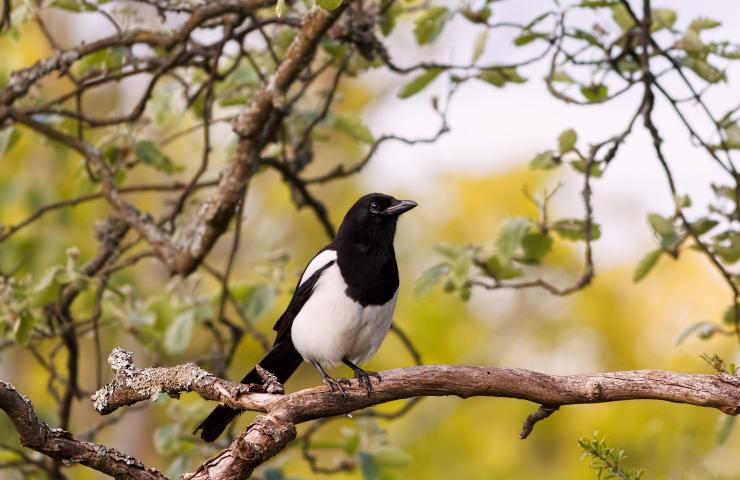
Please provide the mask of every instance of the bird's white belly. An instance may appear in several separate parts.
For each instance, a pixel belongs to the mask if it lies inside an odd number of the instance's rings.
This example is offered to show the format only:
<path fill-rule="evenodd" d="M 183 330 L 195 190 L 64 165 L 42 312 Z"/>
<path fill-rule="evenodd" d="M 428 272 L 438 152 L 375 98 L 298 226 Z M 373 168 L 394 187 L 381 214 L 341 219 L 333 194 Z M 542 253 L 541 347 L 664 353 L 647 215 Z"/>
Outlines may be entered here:
<path fill-rule="evenodd" d="M 364 307 L 345 294 L 347 286 L 337 265 L 334 264 L 323 272 L 316 285 L 312 294 L 295 318 L 291 330 L 291 337 L 296 349 L 307 362 L 315 361 L 327 366 L 338 365 L 344 357 L 356 364 L 365 362 L 378 350 L 390 327 L 396 303 L 398 292 L 384 305 L 372 305 Z"/>

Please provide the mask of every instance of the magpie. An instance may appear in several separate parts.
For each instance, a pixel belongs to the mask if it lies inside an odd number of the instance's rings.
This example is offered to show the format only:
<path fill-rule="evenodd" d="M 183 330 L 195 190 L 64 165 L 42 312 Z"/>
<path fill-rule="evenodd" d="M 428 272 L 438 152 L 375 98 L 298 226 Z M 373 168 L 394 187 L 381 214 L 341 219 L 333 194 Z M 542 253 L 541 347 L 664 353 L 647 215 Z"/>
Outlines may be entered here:
<path fill-rule="evenodd" d="M 272 348 L 259 362 L 259 366 L 273 374 L 280 383 L 285 383 L 304 360 L 313 365 L 328 388 L 346 398 L 343 386 L 349 384 L 349 379 L 335 379 L 328 375 L 324 368 L 345 364 L 353 370 L 354 376 L 370 395 L 372 391 L 371 376 L 380 380 L 379 373 L 366 371 L 358 366 L 375 354 L 389 330 L 398 295 L 399 278 L 393 243 L 399 215 L 417 206 L 416 202 L 409 200 L 398 200 L 386 194 L 373 193 L 361 197 L 347 212 L 334 239 L 314 256 L 303 272 L 287 307 L 275 325 L 276 337 Z M 202 439 L 209 442 L 215 440 L 241 411 L 220 404 L 196 429 Z M 259 384 L 263 381 L 255 366 L 240 382 L 246 384 Z"/>

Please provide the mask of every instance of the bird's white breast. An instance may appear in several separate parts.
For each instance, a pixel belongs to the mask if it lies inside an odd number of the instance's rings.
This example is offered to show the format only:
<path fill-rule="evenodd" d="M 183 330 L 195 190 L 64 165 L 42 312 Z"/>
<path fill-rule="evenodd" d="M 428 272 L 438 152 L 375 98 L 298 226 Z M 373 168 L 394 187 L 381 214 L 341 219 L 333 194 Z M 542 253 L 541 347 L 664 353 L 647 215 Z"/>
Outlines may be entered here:
<path fill-rule="evenodd" d="M 306 361 L 317 361 L 323 365 L 329 366 L 339 364 L 344 357 L 356 364 L 365 362 L 378 350 L 390 327 L 397 299 L 398 290 L 386 304 L 363 306 L 346 295 L 347 285 L 336 262 L 323 271 L 311 295 L 293 321 L 291 336 L 296 349 Z M 327 263 L 336 258 L 336 252 L 326 250 L 316 257 L 308 266 L 302 282 L 309 278 L 308 269 L 317 270 Z M 323 265 L 316 261 L 323 255 Z"/>

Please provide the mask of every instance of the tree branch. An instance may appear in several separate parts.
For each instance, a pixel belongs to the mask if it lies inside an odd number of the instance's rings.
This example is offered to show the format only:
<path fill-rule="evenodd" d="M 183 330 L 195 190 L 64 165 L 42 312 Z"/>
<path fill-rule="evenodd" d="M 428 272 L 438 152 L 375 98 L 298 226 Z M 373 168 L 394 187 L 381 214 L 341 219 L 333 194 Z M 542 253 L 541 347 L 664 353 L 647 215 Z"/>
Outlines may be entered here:
<path fill-rule="evenodd" d="M 651 399 L 715 408 L 729 415 L 740 414 L 740 378 L 727 375 L 694 374 L 654 370 L 643 370 L 559 376 L 519 369 L 470 366 L 428 365 L 403 368 L 382 372 L 382 381 L 376 384 L 371 395 L 353 379 L 346 391 L 346 400 L 335 396 L 324 385 L 284 395 L 269 393 L 256 393 L 253 387 L 233 383 L 214 377 L 193 364 L 164 368 L 137 369 L 132 365 L 130 353 L 115 349 L 109 360 L 116 374 L 116 380 L 93 395 L 95 409 L 102 413 L 109 413 L 120 407 L 151 398 L 163 392 L 173 395 L 186 391 L 195 391 L 205 399 L 217 401 L 232 407 L 264 413 L 226 449 L 204 463 L 186 479 L 234 479 L 247 477 L 253 469 L 277 453 L 295 438 L 295 425 L 312 420 L 346 414 L 375 405 L 401 399 L 426 396 L 457 396 L 463 398 L 482 396 L 513 398 L 531 401 L 543 406 L 526 420 L 522 434 L 525 438 L 537 422 L 546 418 L 561 406 L 568 405 Z"/>
<path fill-rule="evenodd" d="M 18 433 L 22 445 L 46 455 L 56 460 L 62 460 L 66 462 L 79 463 L 118 479 L 151 480 L 166 480 L 165 476 L 153 469 L 148 469 L 136 459 L 114 449 L 91 443 L 74 439 L 70 433 L 64 430 L 50 427 L 38 419 L 29 400 L 16 391 L 14 387 L 8 383 L 0 381 L 0 409 L 4 411 L 13 423 Z"/>
<path fill-rule="evenodd" d="M 274 114 L 281 114 L 280 110 L 285 104 L 286 93 L 300 72 L 311 60 L 319 41 L 346 8 L 348 1 L 331 12 L 320 9 L 314 10 L 306 19 L 301 30 L 289 47 L 282 61 L 274 73 L 256 94 L 248 109 L 236 118 L 233 127 L 240 139 L 233 157 L 222 171 L 217 191 L 203 206 L 194 222 L 186 229 L 178 246 L 179 254 L 176 264 L 169 267 L 177 273 L 188 274 L 196 268 L 218 238 L 225 230 L 238 202 L 243 196 L 249 180 L 256 171 L 262 148 L 273 135 L 277 124 L 268 120 Z"/>

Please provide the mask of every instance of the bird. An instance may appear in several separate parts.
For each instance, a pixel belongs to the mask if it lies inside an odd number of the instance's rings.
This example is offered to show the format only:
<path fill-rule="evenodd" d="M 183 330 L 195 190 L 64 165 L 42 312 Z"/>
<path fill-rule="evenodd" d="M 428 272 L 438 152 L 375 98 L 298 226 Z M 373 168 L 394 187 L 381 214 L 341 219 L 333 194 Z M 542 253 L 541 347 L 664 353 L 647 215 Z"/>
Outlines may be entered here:
<path fill-rule="evenodd" d="M 346 399 L 344 387 L 351 382 L 347 379 L 333 379 L 325 369 L 343 364 L 351 368 L 360 386 L 364 386 L 369 396 L 373 393 L 372 378 L 382 381 L 378 373 L 363 370 L 360 366 L 376 353 L 390 328 L 398 297 L 399 277 L 394 247 L 394 239 L 399 216 L 417 206 L 413 200 L 399 200 L 387 194 L 373 193 L 360 197 L 347 212 L 334 238 L 311 259 L 301 275 L 289 304 L 274 326 L 276 333 L 274 344 L 257 365 L 273 375 L 283 385 L 304 361 L 313 365 L 332 394 L 337 394 Z M 204 441 L 211 442 L 218 438 L 240 411 L 220 404 L 195 429 Z M 256 366 L 240 381 L 244 384 L 261 384 L 263 380 Z"/>

